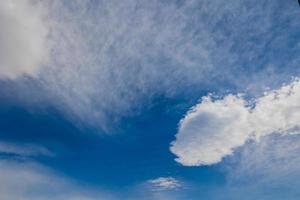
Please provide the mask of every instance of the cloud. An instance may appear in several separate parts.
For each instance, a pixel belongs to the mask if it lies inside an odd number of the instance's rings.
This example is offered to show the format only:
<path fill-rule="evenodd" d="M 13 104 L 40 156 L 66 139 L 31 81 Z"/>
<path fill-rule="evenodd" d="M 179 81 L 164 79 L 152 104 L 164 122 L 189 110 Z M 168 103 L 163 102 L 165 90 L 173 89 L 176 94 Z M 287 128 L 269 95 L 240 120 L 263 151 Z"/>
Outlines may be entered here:
<path fill-rule="evenodd" d="M 230 184 L 237 184 L 242 183 L 246 185 L 257 184 L 263 185 L 272 182 L 273 186 L 280 185 L 284 188 L 288 186 L 291 188 L 291 183 L 295 183 L 295 187 L 299 179 L 300 160 L 298 156 L 300 152 L 300 134 L 289 135 L 273 134 L 262 137 L 258 142 L 249 142 L 242 148 L 238 149 L 236 156 L 231 158 L 226 161 L 227 175 Z M 290 182 L 290 184 L 286 183 Z"/>
<path fill-rule="evenodd" d="M 300 81 L 298 78 L 289 84 L 281 87 L 280 89 L 266 92 L 264 95 L 252 101 L 247 101 L 240 95 L 226 95 L 223 99 L 213 100 L 210 96 L 202 98 L 202 102 L 192 108 L 180 122 L 178 132 L 176 136 L 176 140 L 172 143 L 171 150 L 178 158 L 175 160 L 186 166 L 209 165 L 220 162 L 226 156 L 231 155 L 236 148 L 244 145 L 249 140 L 258 140 L 262 137 L 274 133 L 278 133 L 284 135 L 291 135 L 299 133 L 300 118 Z"/>
<path fill-rule="evenodd" d="M 26 157 L 45 156 L 53 156 L 53 153 L 51 152 L 46 148 L 40 146 L 28 144 L 17 144 L 5 142 L 0 142 L 0 154 L 13 154 L 22 157 Z"/>
<path fill-rule="evenodd" d="M 300 195 L 299 188 L 300 184 L 299 180 L 300 176 L 300 162 L 299 158 L 300 148 L 300 134 L 292 135 L 273 134 L 262 137 L 258 142 L 251 141 L 246 143 L 243 147 L 238 149 L 234 156 L 229 158 L 221 165 L 226 175 L 227 184 L 224 187 L 212 192 L 213 199 L 264 199 L 269 200 L 292 199 L 296 199 Z"/>
<path fill-rule="evenodd" d="M 195 0 L 179 2 L 175 1 L 138 1 L 134 0 L 124 1 L 115 0 L 113 1 L 74 1 L 70 2 L 56 1 L 49 1 L 44 5 L 49 11 L 48 18 L 52 21 L 49 36 L 52 45 L 50 61 L 40 74 L 39 79 L 43 84 L 47 94 L 53 98 L 52 103 L 78 124 L 82 123 L 107 130 L 110 124 L 122 117 L 136 114 L 157 96 L 171 97 L 189 92 L 197 93 L 194 88 L 202 88 L 207 85 L 219 84 L 215 80 L 225 80 L 244 89 L 251 84 L 243 80 L 249 80 L 252 75 L 241 73 L 247 69 L 254 71 L 253 63 L 260 67 L 260 76 L 254 76 L 259 84 L 263 88 L 271 78 L 265 79 L 266 74 L 274 80 L 283 80 L 283 71 L 281 79 L 277 77 L 277 68 L 272 66 L 278 66 L 279 62 L 273 55 L 277 54 L 284 56 L 286 51 L 279 54 L 278 50 L 289 49 L 290 63 L 285 69 L 286 77 L 297 68 L 291 63 L 297 63 L 299 48 L 288 48 L 284 46 L 286 39 L 293 40 L 291 36 L 298 31 L 299 23 L 297 12 L 288 4 L 284 4 L 280 1 L 270 1 L 266 3 L 249 1 L 243 2 L 233 0 L 226 2 L 204 0 L 200 1 Z M 261 62 L 265 59 L 269 60 L 268 65 Z M 262 54 L 267 56 L 260 60 Z M 286 32 L 281 31 L 284 26 Z"/>
<path fill-rule="evenodd" d="M 74 180 L 67 177 L 60 173 L 58 173 L 44 165 L 39 163 L 34 160 L 35 156 L 49 156 L 43 147 L 32 145 L 23 145 L 4 142 L 0 142 L 0 199 L 11 200 L 19 199 L 26 200 L 99 200 L 133 199 L 147 199 L 151 200 L 166 199 L 177 199 L 172 192 L 182 187 L 182 183 L 178 180 L 172 177 L 162 177 L 154 179 L 140 185 L 132 187 L 128 187 L 124 190 L 121 188 L 110 191 L 106 191 L 95 185 L 91 185 Z"/>
<path fill-rule="evenodd" d="M 152 185 L 153 188 L 154 186 L 154 190 L 160 190 L 158 191 L 165 190 L 170 190 L 177 189 L 182 187 L 182 184 L 176 179 L 172 177 L 158 177 L 160 178 L 153 179 L 148 181 L 148 183 Z"/>
<path fill-rule="evenodd" d="M 223 160 L 222 164 L 212 167 L 222 175 L 222 183 L 218 184 L 202 184 L 194 183 L 188 188 L 195 188 L 185 193 L 189 196 L 184 196 L 178 199 L 192 199 L 201 196 L 205 199 L 240 200 L 241 199 L 249 200 L 256 199 L 270 200 L 293 199 L 297 199 L 300 194 L 299 188 L 300 184 L 300 160 L 299 156 L 300 150 L 300 134 L 295 134 L 291 135 L 287 134 L 274 133 L 262 137 L 258 140 L 252 140 L 248 141 L 242 146 L 238 148 L 234 151 L 234 156 L 230 156 Z"/>
<path fill-rule="evenodd" d="M 165 3 L 158 1 L 131 1 L 99 1 L 94 5 L 90 2 L 70 2 L 66 5 L 58 1 L 50 5 L 51 12 L 55 27 L 51 33 L 52 42 L 56 48 L 52 52 L 51 62 L 40 77 L 45 84 L 48 94 L 53 94 L 58 101 L 56 105 L 71 117 L 85 123 L 105 129 L 108 122 L 137 112 L 144 102 L 151 100 L 153 96 L 161 94 L 170 95 L 174 94 L 180 85 L 174 85 L 180 82 L 184 84 L 200 80 L 203 72 L 210 64 L 207 58 L 207 50 L 201 45 L 194 45 L 196 38 L 189 32 L 184 31 L 189 27 L 188 21 L 195 15 L 188 16 L 188 8 L 192 5 L 185 5 L 179 6 L 172 2 Z M 203 36 L 197 39 L 210 47 L 208 34 L 203 28 Z M 204 67 L 199 66 L 198 62 L 207 63 Z M 187 69 L 193 69 L 192 73 Z"/>
<path fill-rule="evenodd" d="M 103 194 L 82 186 L 66 178 L 59 176 L 50 170 L 41 165 L 37 164 L 38 163 L 28 161 L 24 162 L 13 160 L 6 160 L 0 159 L 0 199 L 13 200 L 17 199 L 28 200 L 48 200 L 52 199 L 57 200 L 85 200 L 112 199 L 109 195 Z"/>
<path fill-rule="evenodd" d="M 19 199 L 26 200 L 71 200 L 102 200 L 100 199 L 111 200 L 115 198 L 112 195 L 105 192 L 101 192 L 101 189 L 90 186 L 84 185 L 76 181 L 63 176 L 62 174 L 59 174 L 43 165 L 33 160 L 34 156 L 53 156 L 46 148 L 40 146 L 25 144 L 27 145 L 16 144 L 4 142 L 0 142 L 0 199 L 11 200 Z"/>
<path fill-rule="evenodd" d="M 11 10 L 3 12 L 11 0 L 2 4 L 0 12 L 10 16 L 16 16 L 19 23 L 1 18 L 0 25 L 9 27 L 0 31 L 6 41 L 5 46 L 15 47 L 14 42 L 20 39 L 22 47 L 8 51 L 0 50 L 1 62 L 6 59 L 0 74 L 10 77 L 18 77 L 23 74 L 36 75 L 25 88 L 31 95 L 23 95 L 29 99 L 40 99 L 35 96 L 43 95 L 46 102 L 61 111 L 76 124 L 82 124 L 106 130 L 121 118 L 139 113 L 141 109 L 150 105 L 152 100 L 157 96 L 171 98 L 180 95 L 191 95 L 198 96 L 204 88 L 213 88 L 224 89 L 218 85 L 232 85 L 241 90 L 258 91 L 269 85 L 278 85 L 292 74 L 299 73 L 298 69 L 300 46 L 296 37 L 299 31 L 299 13 L 296 6 L 279 0 L 265 2 L 249 0 L 242 2 L 235 0 L 223 2 L 217 0 L 165 1 L 156 0 L 152 1 L 141 0 L 83 1 L 38 1 L 36 5 L 27 0 L 17 4 L 15 8 L 20 10 L 17 15 Z M 22 88 L 10 92 L 17 96 L 25 92 L 21 81 Z M 3 30 L 10 30 L 11 25 L 15 34 L 6 34 Z M 28 29 L 19 28 L 20 24 L 26 25 Z M 19 66 L 23 64 L 21 68 L 7 67 L 10 65 Z M 10 52 L 8 57 L 1 52 Z M 41 86 L 38 91 L 33 85 Z"/>
<path fill-rule="evenodd" d="M 22 0 L 20 1 L 10 0 L 0 2 L 0 24 L 1 28 L 0 35 L 0 41 L 1 45 L 0 50 L 0 78 L 15 78 L 26 75 L 36 76 L 41 66 L 47 59 L 48 52 L 47 45 L 47 38 L 48 28 L 43 19 L 43 15 L 44 10 L 36 4 L 29 0 Z"/>

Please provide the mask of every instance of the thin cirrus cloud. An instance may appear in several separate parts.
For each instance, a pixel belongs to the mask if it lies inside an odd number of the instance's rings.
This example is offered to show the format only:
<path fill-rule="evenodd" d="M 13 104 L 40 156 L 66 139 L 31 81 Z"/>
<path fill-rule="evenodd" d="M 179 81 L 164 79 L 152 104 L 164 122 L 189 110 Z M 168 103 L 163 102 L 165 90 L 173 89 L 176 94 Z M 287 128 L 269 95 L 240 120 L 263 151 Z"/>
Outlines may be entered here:
<path fill-rule="evenodd" d="M 58 200 L 95 200 L 102 199 L 109 200 L 114 199 L 109 194 L 105 194 L 98 191 L 94 191 L 80 185 L 72 181 L 58 175 L 41 165 L 31 161 L 23 161 L 21 162 L 16 160 L 2 159 L 0 161 L 0 174 L 1 178 L 0 189 L 0 199 L 11 200 L 19 199 L 28 200 L 51 200 L 49 199 Z"/>
<path fill-rule="evenodd" d="M 46 148 L 36 146 L 27 144 L 27 145 L 16 144 L 4 142 L 0 142 L 0 199 L 11 200 L 19 199 L 26 200 L 80 200 L 117 200 L 126 198 L 127 199 L 147 199 L 151 200 L 164 199 L 176 199 L 175 197 L 169 198 L 170 194 L 165 194 L 164 192 L 176 190 L 182 187 L 182 183 L 178 180 L 172 177 L 161 177 L 148 181 L 147 184 L 151 189 L 143 187 L 136 187 L 129 188 L 127 193 L 128 197 L 125 197 L 118 192 L 120 191 L 107 191 L 93 185 L 89 185 L 86 183 L 82 183 L 64 176 L 65 175 L 56 172 L 41 164 L 33 159 L 37 156 L 52 156 Z M 8 156 L 2 156 L 6 154 Z"/>
<path fill-rule="evenodd" d="M 241 89 L 259 90 L 265 86 L 284 80 L 296 71 L 300 45 L 287 48 L 285 40 L 296 43 L 294 36 L 299 30 L 298 10 L 292 5 L 278 0 L 265 2 L 248 0 L 244 2 L 233 0 L 226 2 L 216 0 L 166 1 L 139 1 L 135 0 L 123 1 L 118 0 L 108 1 L 35 1 L 25 0 L 21 3 L 12 0 L 1 3 L 1 26 L 6 28 L 1 30 L 1 39 L 6 42 L 0 48 L 1 63 L 0 74 L 14 79 L 27 75 L 35 76 L 32 84 L 26 85 L 28 93 L 38 90 L 31 85 L 38 85 L 42 88 L 38 95 L 44 95 L 47 102 L 55 106 L 72 120 L 107 130 L 109 124 L 124 116 L 135 114 L 151 100 L 160 95 L 172 97 L 190 92 L 197 93 L 193 88 L 201 90 L 201 86 L 217 84 L 217 79 L 235 85 Z M 278 66 L 287 66 L 278 73 Z M 14 32 L 11 36 L 3 30 Z M 34 100 L 35 92 L 29 98 Z M 253 79 L 260 84 L 252 84 Z M 255 66 L 260 66 L 260 70 L 256 70 Z M 250 74 L 244 74 L 246 68 Z M 16 89 L 15 93 L 23 93 Z M 9 7 L 11 2 L 15 7 Z M 26 26 L 24 30 L 22 24 Z"/>
<path fill-rule="evenodd" d="M 6 142 L 0 142 L 0 154 L 6 154 L 15 155 L 19 157 L 27 157 L 46 156 L 52 156 L 54 155 L 51 151 L 44 147 L 39 146 L 30 144 L 17 144 Z"/>
<path fill-rule="evenodd" d="M 52 15 L 51 19 L 57 22 L 54 31 L 50 35 L 56 47 L 52 52 L 51 66 L 40 77 L 46 85 L 47 91 L 58 99 L 58 107 L 70 116 L 84 123 L 105 129 L 108 123 L 116 120 L 120 117 L 134 114 L 156 95 L 163 95 L 169 97 L 182 94 L 190 90 L 190 86 L 198 85 L 200 89 L 203 84 L 213 85 L 216 79 L 226 80 L 244 89 L 249 87 L 255 90 L 271 83 L 285 79 L 295 69 L 293 64 L 288 64 L 285 73 L 281 72 L 282 78 L 278 78 L 275 65 L 282 64 L 272 56 L 279 50 L 285 48 L 285 39 L 293 38 L 288 35 L 298 31 L 296 12 L 291 12 L 292 5 L 278 1 L 266 3 L 249 1 L 243 2 L 233 0 L 229 2 L 211 1 L 184 1 L 180 3 L 175 1 L 101 1 L 92 6 L 90 1 L 82 2 L 78 1 L 66 4 L 59 2 L 51 4 Z M 252 79 L 250 73 L 243 78 L 241 65 L 252 68 L 255 62 L 261 66 L 260 77 L 255 80 L 259 85 L 254 86 L 244 80 Z M 296 62 L 299 57 L 293 54 L 299 49 L 295 46 L 290 54 L 290 60 Z M 268 66 L 260 61 L 261 54 L 267 52 Z M 290 31 L 283 32 L 280 27 L 283 23 Z M 275 30 L 282 34 L 268 34 Z M 236 79 L 236 74 L 240 74 L 240 79 Z M 270 79 L 264 79 L 267 74 Z"/>
<path fill-rule="evenodd" d="M 259 141 L 254 142 L 254 141 L 249 142 L 237 151 L 236 155 L 231 157 L 225 161 L 222 166 L 227 178 L 227 185 L 223 188 L 214 192 L 212 196 L 216 199 L 244 199 L 248 200 L 255 199 L 276 200 L 285 199 L 297 199 L 300 194 L 299 190 L 300 164 L 299 154 L 300 150 L 300 134 L 291 135 L 273 134 L 262 137 Z M 277 194 L 278 188 L 280 188 L 280 192 Z"/>
<path fill-rule="evenodd" d="M 258 184 L 262 185 L 267 182 L 271 182 L 275 185 L 282 185 L 285 189 L 289 188 L 295 187 L 299 187 L 299 177 L 300 161 L 299 157 L 300 147 L 300 135 L 298 134 L 290 135 L 275 134 L 262 137 L 258 142 L 250 142 L 246 144 L 244 148 L 239 149 L 238 156 L 228 159 L 227 170 L 228 181 L 232 184 L 243 182 L 247 184 Z"/>
<path fill-rule="evenodd" d="M 57 200 L 96 200 L 100 199 L 111 200 L 115 198 L 112 195 L 87 186 L 83 186 L 75 181 L 58 174 L 41 164 L 31 159 L 36 156 L 52 156 L 46 148 L 30 145 L 24 145 L 1 142 L 0 145 L 0 155 L 1 153 L 0 162 L 0 199 L 11 200 L 19 199 L 26 200 L 51 200 L 49 199 Z M 9 156 L 2 156 L 2 154 L 9 154 Z M 17 156 L 12 156 L 12 154 Z"/>
<path fill-rule="evenodd" d="M 177 157 L 176 161 L 184 165 L 189 166 L 209 165 L 219 163 L 225 157 L 232 154 L 236 148 L 243 146 L 249 140 L 258 140 L 263 137 L 275 133 L 286 135 L 290 135 L 299 134 L 300 116 L 299 112 L 300 106 L 300 80 L 297 78 L 289 84 L 281 87 L 277 90 L 269 91 L 262 96 L 256 99 L 252 102 L 247 101 L 240 95 L 226 95 L 223 99 L 213 100 L 210 96 L 202 98 L 202 102 L 192 108 L 180 122 L 178 132 L 176 136 L 176 140 L 172 142 L 171 150 Z"/>

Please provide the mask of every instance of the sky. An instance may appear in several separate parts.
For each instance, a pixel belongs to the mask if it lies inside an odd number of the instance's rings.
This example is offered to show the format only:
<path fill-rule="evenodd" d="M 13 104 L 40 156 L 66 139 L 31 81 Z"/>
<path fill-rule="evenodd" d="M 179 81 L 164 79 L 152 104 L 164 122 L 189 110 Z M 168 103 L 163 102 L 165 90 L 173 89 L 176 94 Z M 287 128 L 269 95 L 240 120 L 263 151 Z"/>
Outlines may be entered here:
<path fill-rule="evenodd" d="M 300 28 L 300 10 L 297 0 L 154 0 L 150 1 L 144 0 L 5 0 L 0 3 L 0 199 L 13 200 L 201 200 L 295 200 L 300 198 Z"/>

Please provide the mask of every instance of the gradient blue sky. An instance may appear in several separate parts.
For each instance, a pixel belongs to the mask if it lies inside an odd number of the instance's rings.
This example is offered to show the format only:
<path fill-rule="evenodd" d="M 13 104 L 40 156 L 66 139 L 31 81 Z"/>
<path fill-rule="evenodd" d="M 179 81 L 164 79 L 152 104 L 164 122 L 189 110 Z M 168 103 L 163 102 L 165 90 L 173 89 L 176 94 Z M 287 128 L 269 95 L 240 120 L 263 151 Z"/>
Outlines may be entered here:
<path fill-rule="evenodd" d="M 297 0 L 186 0 L 144 0 L 79 0 L 73 1 L 51 0 L 5 0 L 0 3 L 0 199 L 11 200 L 21 199 L 28 200 L 127 200 L 143 199 L 150 200 L 238 200 L 299 199 L 300 173 L 300 83 L 300 10 Z"/>

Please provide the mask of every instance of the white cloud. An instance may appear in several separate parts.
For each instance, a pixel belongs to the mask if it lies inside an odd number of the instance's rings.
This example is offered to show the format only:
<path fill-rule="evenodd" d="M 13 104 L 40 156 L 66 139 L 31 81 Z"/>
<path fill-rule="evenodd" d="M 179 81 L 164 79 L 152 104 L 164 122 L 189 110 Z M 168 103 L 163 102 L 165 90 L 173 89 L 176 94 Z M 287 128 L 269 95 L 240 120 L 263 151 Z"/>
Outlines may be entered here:
<path fill-rule="evenodd" d="M 155 190 L 169 190 L 181 188 L 182 186 L 181 182 L 176 179 L 172 177 L 158 177 L 160 178 L 153 179 L 148 181 L 148 183 L 152 185 L 152 188 L 153 186 Z"/>
<path fill-rule="evenodd" d="M 105 129 L 121 117 L 137 113 L 156 96 L 171 96 L 192 93 L 197 96 L 203 87 L 212 87 L 220 81 L 228 82 L 242 89 L 259 90 L 267 85 L 277 84 L 298 70 L 300 44 L 290 48 L 286 44 L 299 42 L 294 37 L 299 29 L 298 11 L 296 7 L 278 0 L 265 3 L 258 0 L 247 0 L 243 2 L 236 0 L 225 2 L 217 0 L 165 1 L 158 0 L 150 1 L 143 0 L 81 1 L 62 1 L 58 0 L 34 1 L 39 3 L 33 5 L 30 0 L 16 1 L 10 0 L 1 2 L 1 14 L 8 16 L 0 19 L 0 24 L 7 29 L 1 29 L 0 39 L 5 41 L 4 46 L 11 47 L 11 51 L 5 51 L 9 56 L 0 52 L 0 76 L 17 77 L 23 74 L 33 75 L 40 71 L 32 83 L 21 87 L 19 91 L 9 92 L 13 97 L 25 93 L 25 98 L 34 99 L 43 92 L 49 102 L 78 124 L 90 125 Z M 9 2 L 16 3 L 14 9 L 4 12 Z M 21 48 L 14 48 L 16 40 L 20 41 Z M 40 85 L 42 92 L 37 90 L 33 85 Z M 287 66 L 278 73 L 278 66 Z M 11 30 L 14 34 L 9 35 L 4 30 Z M 20 24 L 26 25 L 28 29 L 23 29 Z M 246 70 L 257 73 L 242 73 Z M 254 66 L 260 66 L 257 71 Z M 15 16 L 16 21 L 10 19 Z M 253 84 L 254 80 L 260 84 Z M 20 66 L 24 67 L 7 67 L 10 66 Z"/>
<path fill-rule="evenodd" d="M 116 117 L 129 115 L 138 110 L 142 103 L 152 98 L 153 95 L 160 94 L 173 95 L 179 87 L 175 85 L 179 79 L 183 84 L 200 80 L 204 69 L 209 68 L 210 64 L 207 58 L 207 50 L 201 44 L 195 45 L 195 39 L 190 32 L 184 33 L 189 21 L 194 15 L 188 16 L 188 5 L 178 6 L 172 2 L 164 3 L 160 1 L 131 1 L 100 1 L 95 5 L 91 6 L 89 1 L 84 3 L 79 1 L 69 2 L 67 6 L 59 1 L 50 5 L 55 27 L 51 33 L 51 37 L 55 47 L 52 53 L 51 62 L 41 77 L 49 93 L 56 97 L 58 106 L 71 117 L 90 124 L 103 128 Z M 206 30 L 202 28 L 203 37 L 196 38 L 199 42 L 203 42 L 203 45 L 211 46 L 213 44 Z M 198 65 L 199 62 L 206 63 L 203 67 Z M 192 73 L 187 69 L 193 69 Z"/>
<path fill-rule="evenodd" d="M 53 47 L 50 62 L 39 78 L 47 90 L 47 94 L 53 97 L 55 105 L 74 120 L 105 129 L 111 123 L 123 116 L 128 116 L 137 112 L 157 95 L 162 95 L 170 97 L 193 90 L 190 86 L 197 85 L 200 91 L 203 84 L 214 85 L 216 79 L 227 79 L 233 82 L 243 83 L 242 75 L 239 76 L 242 81 L 236 79 L 236 74 L 243 70 L 239 66 L 251 67 L 255 60 L 267 52 L 263 48 L 273 45 L 274 49 L 284 49 L 282 39 L 293 38 L 288 36 L 298 29 L 298 21 L 295 17 L 296 13 L 281 5 L 280 1 L 269 3 L 263 3 L 256 1 L 241 2 L 237 0 L 226 2 L 215 0 L 196 0 L 179 2 L 173 1 L 139 1 L 133 0 L 125 1 L 115 0 L 113 1 L 76 1 L 50 1 L 46 6 L 49 10 L 52 27 L 50 34 L 51 42 Z M 289 30 L 279 35 L 271 34 L 275 27 L 281 27 L 281 18 L 290 22 Z M 269 16 L 284 12 L 284 14 L 273 18 Z M 271 59 L 269 65 L 277 62 Z M 235 84 L 245 88 L 245 84 Z M 249 80 L 250 74 L 244 75 Z M 270 80 L 263 77 L 259 80 Z M 279 13 L 276 6 L 281 8 Z M 254 42 L 257 37 L 258 42 Z"/>
<path fill-rule="evenodd" d="M 176 136 L 176 140 L 172 143 L 171 150 L 178 157 L 176 160 L 184 165 L 190 166 L 199 165 L 208 165 L 218 163 L 226 156 L 231 155 L 236 148 L 244 145 L 247 140 L 258 140 L 262 137 L 273 133 L 288 134 L 298 134 L 298 130 L 300 125 L 300 79 L 295 79 L 291 84 L 284 86 L 277 90 L 266 92 L 263 96 L 258 98 L 253 102 L 248 102 L 240 95 L 230 95 L 218 100 L 214 100 L 210 97 L 204 97 L 201 103 L 192 108 L 180 122 L 178 132 Z"/>
<path fill-rule="evenodd" d="M 48 50 L 46 45 L 47 41 L 47 34 L 48 30 L 43 19 L 44 10 L 36 4 L 29 0 L 22 0 L 18 1 L 14 0 L 6 0 L 0 2 L 0 24 L 1 28 L 0 33 L 0 78 L 15 78 L 25 74 L 36 76 L 41 66 L 47 59 Z"/>

